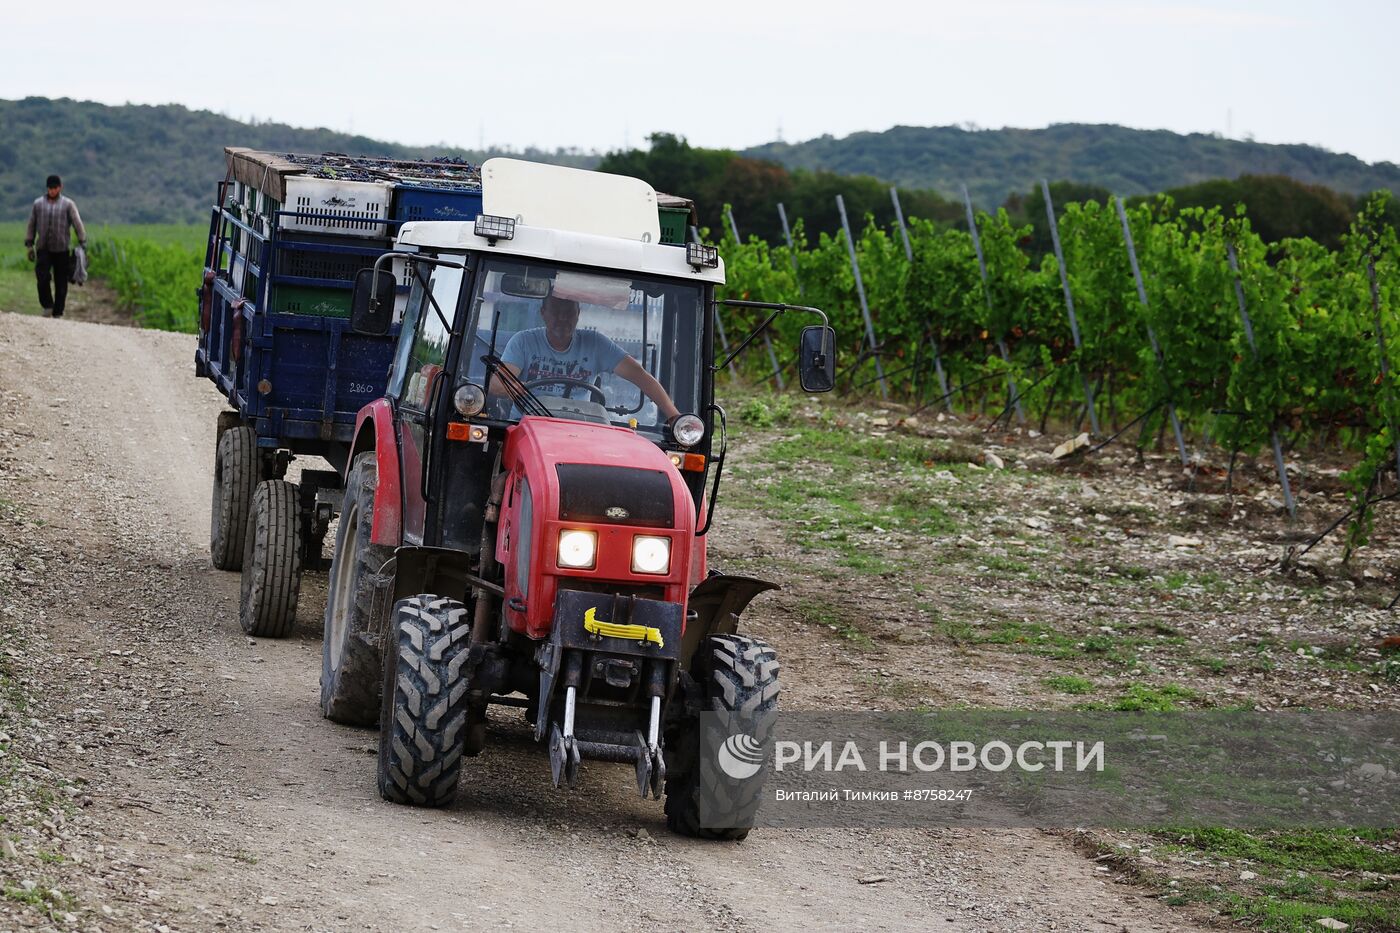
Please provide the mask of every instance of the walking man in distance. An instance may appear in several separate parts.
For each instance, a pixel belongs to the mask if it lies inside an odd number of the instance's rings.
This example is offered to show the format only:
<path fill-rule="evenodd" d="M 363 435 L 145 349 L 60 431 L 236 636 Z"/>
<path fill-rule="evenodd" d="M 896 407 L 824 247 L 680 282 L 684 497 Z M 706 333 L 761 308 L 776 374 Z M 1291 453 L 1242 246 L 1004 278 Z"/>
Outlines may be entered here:
<path fill-rule="evenodd" d="M 75 203 L 61 194 L 62 182 L 60 176 L 48 175 L 45 195 L 34 201 L 24 238 L 30 260 L 35 262 L 39 302 L 42 308 L 56 318 L 63 315 L 70 274 L 70 227 L 76 232 L 80 246 L 86 248 L 85 230 Z"/>

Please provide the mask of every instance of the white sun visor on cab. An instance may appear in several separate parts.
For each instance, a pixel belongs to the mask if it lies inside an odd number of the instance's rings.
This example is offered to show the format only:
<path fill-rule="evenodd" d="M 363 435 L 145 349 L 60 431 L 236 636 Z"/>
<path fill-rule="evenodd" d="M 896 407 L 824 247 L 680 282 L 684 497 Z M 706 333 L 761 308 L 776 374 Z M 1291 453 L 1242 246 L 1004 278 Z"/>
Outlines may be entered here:
<path fill-rule="evenodd" d="M 562 270 L 557 273 L 551 290 L 556 296 L 616 310 L 624 310 L 629 306 L 631 295 L 631 284 L 628 280 L 566 270 Z"/>
<path fill-rule="evenodd" d="M 650 243 L 661 242 L 656 192 L 647 183 L 635 178 L 504 158 L 492 158 L 482 164 L 483 214 L 514 217 L 522 225 L 565 230 Z"/>

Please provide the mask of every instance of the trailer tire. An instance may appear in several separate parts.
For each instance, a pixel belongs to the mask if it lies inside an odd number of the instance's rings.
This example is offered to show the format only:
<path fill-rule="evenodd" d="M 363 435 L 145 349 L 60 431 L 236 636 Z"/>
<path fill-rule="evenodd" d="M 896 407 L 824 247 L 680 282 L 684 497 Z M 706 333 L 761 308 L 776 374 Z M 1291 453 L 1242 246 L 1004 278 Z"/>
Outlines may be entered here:
<path fill-rule="evenodd" d="M 388 598 L 380 596 L 383 585 L 375 579 L 393 555 L 393 548 L 371 543 L 374 496 L 378 485 L 376 455 L 369 451 L 354 458 L 347 479 L 331 565 L 324 625 L 321 703 L 324 717 L 346 725 L 373 726 L 378 720 L 382 687 L 382 656 L 386 642 Z"/>
<path fill-rule="evenodd" d="M 469 724 L 466 671 L 471 625 L 466 607 L 459 601 L 421 594 L 396 603 L 390 638 L 384 661 L 383 701 L 381 705 L 378 787 L 382 798 L 394 803 L 426 807 L 443 807 L 451 804 L 456 795 Z"/>
<path fill-rule="evenodd" d="M 763 769 L 747 779 L 737 780 L 722 772 L 714 750 L 728 737 L 742 733 L 752 735 L 764 748 L 777 711 L 780 692 L 779 663 L 775 649 L 760 639 L 730 634 L 711 636 L 701 650 L 694 676 L 700 689 L 700 709 L 720 716 L 686 716 L 667 732 L 668 763 L 665 806 L 668 828 L 679 834 L 699 839 L 739 841 L 746 838 L 754 824 L 765 776 Z"/>
<path fill-rule="evenodd" d="M 302 560 L 297 491 L 296 484 L 283 480 L 267 480 L 258 484 L 254 491 L 245 539 L 240 602 L 240 626 L 250 636 L 280 638 L 289 634 L 293 625 L 301 578 Z"/>
<path fill-rule="evenodd" d="M 258 476 L 256 435 L 251 427 L 237 426 L 226 429 L 218 439 L 212 491 L 210 553 L 215 569 L 234 571 L 241 569 L 250 507 Z"/>

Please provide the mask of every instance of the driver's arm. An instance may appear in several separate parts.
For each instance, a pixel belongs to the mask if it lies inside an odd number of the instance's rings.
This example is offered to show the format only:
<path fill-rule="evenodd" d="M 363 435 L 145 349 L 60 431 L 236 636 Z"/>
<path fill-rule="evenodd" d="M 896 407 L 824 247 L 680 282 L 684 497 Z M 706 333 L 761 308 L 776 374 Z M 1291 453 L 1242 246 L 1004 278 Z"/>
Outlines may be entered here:
<path fill-rule="evenodd" d="M 503 390 L 497 387 L 497 378 L 494 373 L 489 376 L 486 391 L 488 396 L 504 394 Z M 519 378 L 521 372 L 521 368 L 509 362 L 501 360 L 501 366 Z"/>
<path fill-rule="evenodd" d="M 513 334 L 500 353 L 501 366 L 519 378 L 526 367 L 526 353 L 523 341 L 526 331 Z M 505 395 L 504 390 L 499 386 L 496 375 L 492 373 L 488 379 L 486 389 L 488 397 L 495 395 Z"/>
<path fill-rule="evenodd" d="M 680 413 L 666 391 L 656 379 L 642 367 L 638 361 L 629 355 L 624 355 L 614 370 L 614 372 L 636 385 L 643 393 L 655 403 L 666 420 L 670 420 Z"/>

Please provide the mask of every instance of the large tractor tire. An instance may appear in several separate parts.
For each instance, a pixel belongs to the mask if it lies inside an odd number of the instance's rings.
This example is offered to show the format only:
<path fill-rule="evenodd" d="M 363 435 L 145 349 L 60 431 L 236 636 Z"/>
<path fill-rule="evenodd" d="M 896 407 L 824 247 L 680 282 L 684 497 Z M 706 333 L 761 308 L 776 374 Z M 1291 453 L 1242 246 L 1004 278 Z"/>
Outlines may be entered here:
<path fill-rule="evenodd" d="M 280 638 L 289 634 L 293 626 L 301 579 L 302 555 L 296 484 L 283 480 L 267 480 L 258 484 L 253 495 L 244 549 L 240 606 L 240 625 L 249 636 Z"/>
<path fill-rule="evenodd" d="M 463 667 L 467 656 L 471 626 L 466 607 L 459 601 L 422 594 L 396 604 L 385 661 L 378 772 L 378 785 L 381 797 L 395 803 L 427 807 L 445 807 L 455 799 L 468 728 L 467 680 Z"/>
<path fill-rule="evenodd" d="M 225 430 L 217 442 L 211 508 L 211 531 L 210 548 L 213 567 L 231 571 L 241 570 L 250 508 L 258 476 L 258 463 L 255 431 L 248 426 L 236 426 Z"/>
<path fill-rule="evenodd" d="M 773 648 L 759 639 L 736 635 L 711 636 L 702 649 L 694 674 L 701 690 L 701 708 L 721 716 L 684 719 L 667 734 L 668 768 L 665 791 L 665 811 L 669 829 L 681 835 L 702 839 L 739 841 L 748 836 L 755 818 L 765 777 L 763 770 L 740 781 L 722 772 L 715 749 L 732 735 L 748 734 L 764 747 L 777 710 L 781 689 L 778 658 Z"/>
<path fill-rule="evenodd" d="M 373 726 L 379 718 L 382 683 L 383 634 L 389 628 L 379 616 L 387 614 L 388 605 L 377 601 L 376 578 L 393 555 L 394 548 L 371 543 L 374 498 L 378 483 L 376 457 L 372 452 L 357 455 L 348 474 L 331 567 L 324 627 L 321 702 L 324 716 L 334 721 L 355 726 Z"/>

